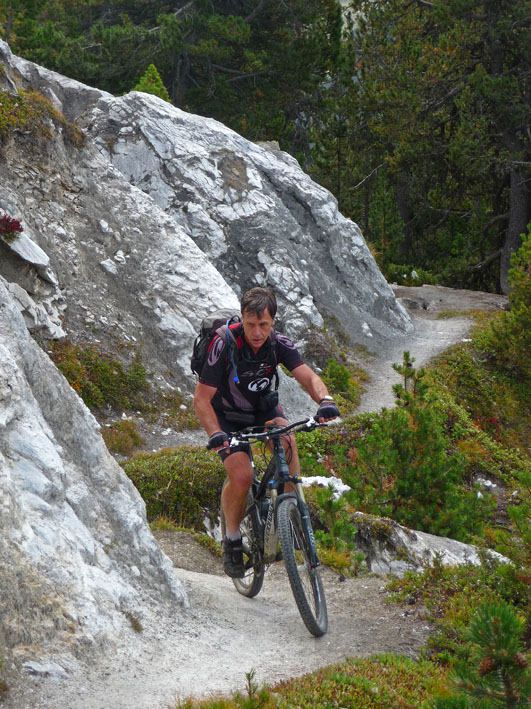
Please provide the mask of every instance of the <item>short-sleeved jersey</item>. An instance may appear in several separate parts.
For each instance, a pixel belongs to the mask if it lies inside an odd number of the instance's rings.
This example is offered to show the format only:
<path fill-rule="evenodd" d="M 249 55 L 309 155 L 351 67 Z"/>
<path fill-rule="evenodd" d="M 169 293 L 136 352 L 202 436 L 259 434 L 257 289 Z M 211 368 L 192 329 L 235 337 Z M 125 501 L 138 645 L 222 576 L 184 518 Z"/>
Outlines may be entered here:
<path fill-rule="evenodd" d="M 274 331 L 269 339 L 255 354 L 244 339 L 243 326 L 240 322 L 230 327 L 238 348 L 238 354 L 234 359 L 239 382 L 235 382 L 235 373 L 230 357 L 230 348 L 226 340 L 218 335 L 214 338 L 209 348 L 208 355 L 200 376 L 200 383 L 218 389 L 211 402 L 215 410 L 224 411 L 238 410 L 248 412 L 257 411 L 260 398 L 264 392 L 273 388 L 272 384 L 275 377 L 277 364 L 282 364 L 291 372 L 303 363 L 302 359 L 296 347 L 288 337 Z"/>

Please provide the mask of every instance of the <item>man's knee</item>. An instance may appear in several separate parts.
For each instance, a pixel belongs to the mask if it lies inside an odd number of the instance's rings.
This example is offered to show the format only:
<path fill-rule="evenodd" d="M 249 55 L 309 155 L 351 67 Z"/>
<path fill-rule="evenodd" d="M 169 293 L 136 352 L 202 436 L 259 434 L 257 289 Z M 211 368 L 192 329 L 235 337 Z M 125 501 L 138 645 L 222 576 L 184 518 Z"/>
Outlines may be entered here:
<path fill-rule="evenodd" d="M 241 492 L 247 491 L 252 483 L 253 473 L 248 455 L 244 453 L 235 453 L 225 459 L 224 464 L 231 486 Z"/>

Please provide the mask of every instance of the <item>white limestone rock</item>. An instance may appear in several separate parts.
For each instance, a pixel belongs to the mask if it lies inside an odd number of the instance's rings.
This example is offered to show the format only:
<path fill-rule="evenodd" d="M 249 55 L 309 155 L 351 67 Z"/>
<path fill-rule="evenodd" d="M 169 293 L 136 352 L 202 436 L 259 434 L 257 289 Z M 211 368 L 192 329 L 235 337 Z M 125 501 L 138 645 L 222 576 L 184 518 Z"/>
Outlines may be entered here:
<path fill-rule="evenodd" d="M 295 338 L 303 337 L 308 326 L 323 327 L 323 313 L 333 312 L 351 335 L 361 343 L 367 337 L 360 325 L 365 321 L 372 332 L 384 338 L 409 331 L 411 326 L 408 316 L 381 275 L 356 225 L 339 213 L 333 196 L 310 179 L 293 158 L 284 153 L 251 143 L 216 121 L 188 114 L 153 96 L 133 92 L 120 98 L 104 96 L 84 119 L 102 151 L 127 179 L 153 198 L 200 247 L 237 293 L 258 283 L 274 287 L 281 304 L 281 318 Z"/>
<path fill-rule="evenodd" d="M 46 641 L 47 623 L 32 622 L 31 617 L 48 615 L 57 632 L 53 643 L 101 645 L 112 642 L 113 635 L 123 632 L 128 623 L 126 613 L 140 612 L 146 603 L 180 607 L 187 604 L 186 594 L 174 574 L 171 562 L 163 555 L 148 528 L 143 501 L 121 468 L 107 452 L 96 421 L 46 355 L 32 340 L 5 280 L 0 277 L 0 563 L 2 617 L 0 623 L 0 645 L 38 645 Z M 26 606 L 19 593 L 33 596 Z"/>

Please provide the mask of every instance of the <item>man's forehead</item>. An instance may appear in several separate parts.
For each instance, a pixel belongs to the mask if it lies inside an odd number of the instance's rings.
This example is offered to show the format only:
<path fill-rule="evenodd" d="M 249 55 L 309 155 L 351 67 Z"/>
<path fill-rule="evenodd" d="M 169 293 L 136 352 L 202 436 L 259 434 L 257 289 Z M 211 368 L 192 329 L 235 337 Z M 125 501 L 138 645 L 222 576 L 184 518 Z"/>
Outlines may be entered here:
<path fill-rule="evenodd" d="M 246 309 L 242 315 L 244 319 L 248 319 L 250 317 L 254 318 L 255 316 L 259 320 L 273 319 L 270 313 L 267 307 L 261 312 L 251 311 Z"/>

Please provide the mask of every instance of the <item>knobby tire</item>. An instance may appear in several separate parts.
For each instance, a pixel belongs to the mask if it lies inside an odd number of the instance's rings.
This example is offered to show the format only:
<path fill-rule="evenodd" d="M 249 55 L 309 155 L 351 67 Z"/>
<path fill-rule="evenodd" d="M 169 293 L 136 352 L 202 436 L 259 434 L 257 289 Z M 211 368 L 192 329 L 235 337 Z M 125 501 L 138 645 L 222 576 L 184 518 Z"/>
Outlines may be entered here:
<path fill-rule="evenodd" d="M 263 583 L 265 570 L 260 549 L 261 538 L 262 532 L 257 509 L 253 506 L 243 519 L 240 526 L 244 551 L 243 553 L 245 569 L 245 576 L 242 578 L 232 578 L 233 583 L 237 591 L 242 595 L 251 598 L 257 595 L 261 590 Z M 225 537 L 226 531 L 226 525 L 223 510 L 221 507 L 220 515 L 221 529 L 223 538 Z M 248 492 L 248 508 L 252 503 L 254 498 L 251 491 Z"/>
<path fill-rule="evenodd" d="M 287 498 L 280 501 L 277 512 L 277 519 L 279 539 L 285 566 L 296 603 L 304 624 L 312 635 L 319 637 L 326 633 L 328 624 L 326 603 L 322 581 L 318 570 L 310 566 L 309 542 L 304 534 L 301 516 L 295 498 Z"/>

